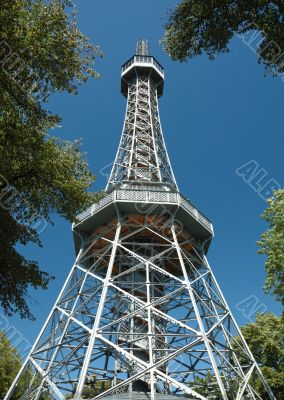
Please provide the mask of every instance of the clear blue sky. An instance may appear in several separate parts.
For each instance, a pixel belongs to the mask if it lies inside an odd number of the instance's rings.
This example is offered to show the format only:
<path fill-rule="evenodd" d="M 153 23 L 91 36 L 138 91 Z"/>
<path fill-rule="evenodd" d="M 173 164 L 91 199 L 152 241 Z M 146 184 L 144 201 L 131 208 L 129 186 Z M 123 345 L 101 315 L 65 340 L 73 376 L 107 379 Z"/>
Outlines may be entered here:
<path fill-rule="evenodd" d="M 125 109 L 125 100 L 120 93 L 120 67 L 134 52 L 136 39 L 148 37 L 153 55 L 164 65 L 166 76 L 164 96 L 160 101 L 160 111 L 165 138 L 175 175 L 182 193 L 214 222 L 215 236 L 208 255 L 209 260 L 232 310 L 241 326 L 249 321 L 236 308 L 237 303 L 254 294 L 271 312 L 280 313 L 280 307 L 271 296 L 265 296 L 262 289 L 264 282 L 264 257 L 257 255 L 256 241 L 267 225 L 258 217 L 265 207 L 265 201 L 235 173 L 236 168 L 253 159 L 268 172 L 268 178 L 275 178 L 283 187 L 283 109 L 284 85 L 279 78 L 264 77 L 264 66 L 258 65 L 256 55 L 237 38 L 232 41 L 230 53 L 220 56 L 214 63 L 203 56 L 185 64 L 171 61 L 158 44 L 163 32 L 162 23 L 168 9 L 176 4 L 178 0 L 146 0 L 142 1 L 124 0 L 76 0 L 80 29 L 102 48 L 106 58 L 97 62 L 97 70 L 102 74 L 101 81 L 88 81 L 81 89 L 78 96 L 56 95 L 50 104 L 50 108 L 63 116 L 62 130 L 53 133 L 68 140 L 82 137 L 91 168 L 98 175 L 94 190 L 105 188 L 105 178 L 99 172 L 101 168 L 113 161 L 121 132 Z M 35 339 L 51 308 L 74 260 L 74 251 L 70 224 L 54 216 L 55 225 L 48 227 L 42 236 L 43 248 L 29 247 L 22 250 L 25 256 L 39 261 L 41 268 L 56 276 L 48 291 L 30 291 L 30 306 L 37 319 L 35 322 L 23 321 L 16 317 L 8 319 L 31 342 Z"/>

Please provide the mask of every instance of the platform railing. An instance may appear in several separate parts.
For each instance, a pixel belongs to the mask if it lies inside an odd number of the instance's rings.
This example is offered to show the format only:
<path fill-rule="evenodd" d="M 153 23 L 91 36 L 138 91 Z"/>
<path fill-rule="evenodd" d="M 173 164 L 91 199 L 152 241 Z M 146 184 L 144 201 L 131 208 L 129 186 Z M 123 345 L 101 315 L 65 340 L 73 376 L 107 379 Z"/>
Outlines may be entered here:
<path fill-rule="evenodd" d="M 154 57 L 150 56 L 136 55 L 131 58 L 121 67 L 121 71 L 122 73 L 126 71 L 132 64 L 137 63 L 146 63 L 151 64 L 156 67 L 161 74 L 164 75 L 164 70 L 163 68 Z"/>
<path fill-rule="evenodd" d="M 149 190 L 117 189 L 107 195 L 97 203 L 94 204 L 86 210 L 77 216 L 77 221 L 81 222 L 106 206 L 115 201 L 119 202 L 148 203 L 167 204 L 178 205 L 184 209 L 199 222 L 211 232 L 213 233 L 213 225 L 192 203 L 179 193 L 175 192 Z"/>

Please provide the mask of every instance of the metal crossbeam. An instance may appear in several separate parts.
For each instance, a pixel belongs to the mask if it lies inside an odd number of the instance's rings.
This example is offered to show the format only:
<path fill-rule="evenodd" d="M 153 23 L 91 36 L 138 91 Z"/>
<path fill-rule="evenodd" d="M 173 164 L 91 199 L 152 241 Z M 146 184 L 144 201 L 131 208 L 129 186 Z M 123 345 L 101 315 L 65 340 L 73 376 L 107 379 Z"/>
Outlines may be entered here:
<path fill-rule="evenodd" d="M 158 98 L 162 93 L 164 70 L 149 53 L 145 42 L 140 42 L 139 52 L 122 67 L 123 95 L 127 86 L 127 107 L 122 135 L 107 187 L 108 196 L 84 212 L 73 227 L 76 236 L 82 238 L 81 242 L 75 242 L 78 255 L 67 279 L 28 357 L 7 394 L 5 400 L 19 399 L 24 400 L 108 399 L 123 393 L 142 392 L 152 400 L 170 397 L 206 400 L 214 396 L 223 400 L 252 400 L 261 399 L 258 389 L 261 383 L 270 400 L 275 399 L 243 337 L 205 257 L 213 234 L 213 225 L 179 193 L 164 142 L 158 108 Z M 20 395 L 17 391 L 20 387 L 23 391 Z"/>
<path fill-rule="evenodd" d="M 159 117 L 157 92 L 155 83 L 151 77 L 150 73 L 145 75 L 141 75 L 137 72 L 136 76 L 129 84 L 126 116 L 122 134 L 116 157 L 108 183 L 107 190 L 119 185 L 123 182 L 140 183 L 158 183 L 162 186 L 167 184 L 173 189 L 177 190 L 177 186 L 166 149 L 165 145 Z"/>

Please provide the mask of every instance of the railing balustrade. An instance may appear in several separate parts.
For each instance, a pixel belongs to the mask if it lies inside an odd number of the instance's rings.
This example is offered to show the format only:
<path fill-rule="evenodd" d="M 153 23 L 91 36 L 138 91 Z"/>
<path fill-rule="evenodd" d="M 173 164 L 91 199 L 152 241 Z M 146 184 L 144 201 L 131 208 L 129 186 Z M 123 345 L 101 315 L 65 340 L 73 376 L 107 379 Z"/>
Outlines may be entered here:
<path fill-rule="evenodd" d="M 134 56 L 130 59 L 123 65 L 121 69 L 122 73 L 126 70 L 133 64 L 136 62 L 139 63 L 145 63 L 152 64 L 160 71 L 163 76 L 164 74 L 164 70 L 162 66 L 158 63 L 154 57 L 150 56 L 147 56 L 137 55 L 135 56 Z"/>
<path fill-rule="evenodd" d="M 114 201 L 123 202 L 139 202 L 152 203 L 171 204 L 175 204 L 179 205 L 183 208 L 211 232 L 213 233 L 213 228 L 212 224 L 197 208 L 192 205 L 190 201 L 186 199 L 180 194 L 176 192 L 159 191 L 149 190 L 143 190 L 139 189 L 135 190 L 131 189 L 117 189 L 103 198 L 100 202 L 93 205 L 86 210 L 82 213 L 77 216 L 77 220 L 81 222 L 98 211 Z"/>

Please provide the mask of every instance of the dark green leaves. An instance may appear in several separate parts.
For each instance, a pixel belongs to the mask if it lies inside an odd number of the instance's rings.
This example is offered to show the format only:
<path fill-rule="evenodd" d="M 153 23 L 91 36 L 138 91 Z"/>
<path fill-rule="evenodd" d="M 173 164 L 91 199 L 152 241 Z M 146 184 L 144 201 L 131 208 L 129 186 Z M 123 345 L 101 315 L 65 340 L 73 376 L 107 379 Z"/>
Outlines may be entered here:
<path fill-rule="evenodd" d="M 277 317 L 271 313 L 267 314 L 258 314 L 256 317 L 256 322 L 246 325 L 242 328 L 242 332 L 246 341 L 256 360 L 260 366 L 263 374 L 267 382 L 270 386 L 276 398 L 280 400 L 283 400 L 284 388 L 284 350 L 283 346 L 284 342 L 284 320 L 283 316 Z M 257 379 L 255 383 L 255 387 L 263 399 L 270 400 L 259 379 Z"/>
<path fill-rule="evenodd" d="M 267 293 L 273 294 L 279 302 L 280 300 L 284 306 L 284 189 L 275 191 L 272 198 L 268 200 L 268 207 L 262 215 L 262 218 L 268 222 L 269 226 L 268 230 L 261 235 L 261 240 L 257 243 L 261 248 L 258 254 L 265 254 L 267 258 L 265 263 L 266 273 L 265 289 Z"/>
<path fill-rule="evenodd" d="M 235 33 L 241 35 L 251 31 L 259 31 L 258 45 L 253 44 L 246 42 L 259 56 L 259 61 L 265 65 L 265 69 L 275 75 L 284 74 L 284 5 L 282 0 L 271 1 L 267 0 L 253 0 L 249 1 L 241 0 L 237 1 L 231 0 L 184 0 L 172 10 L 165 26 L 165 33 L 163 43 L 165 49 L 172 59 L 182 61 L 193 58 L 202 54 L 207 54 L 211 60 L 221 53 L 229 51 L 229 43 Z"/>
<path fill-rule="evenodd" d="M 18 251 L 17 244 L 40 243 L 39 234 L 50 219 L 50 214 L 56 212 L 70 221 L 74 220 L 76 215 L 96 200 L 96 196 L 87 192 L 95 178 L 89 170 L 85 155 L 80 152 L 80 142 L 69 142 L 50 136 L 49 131 L 57 132 L 60 116 L 52 114 L 46 107 L 50 94 L 57 92 L 77 93 L 78 86 L 90 77 L 99 77 L 94 68 L 95 56 L 101 56 L 101 52 L 77 28 L 76 15 L 71 1 L 63 0 L 44 1 L 40 0 L 5 0 L 1 2 L 0 15 L 0 203 L 0 303 L 7 314 L 17 312 L 23 317 L 32 317 L 26 300 L 29 286 L 45 289 L 51 277 L 46 273 L 41 271 L 35 261 L 26 260 Z"/>

